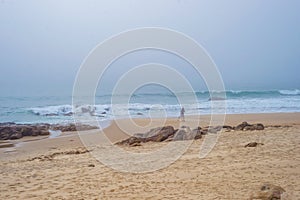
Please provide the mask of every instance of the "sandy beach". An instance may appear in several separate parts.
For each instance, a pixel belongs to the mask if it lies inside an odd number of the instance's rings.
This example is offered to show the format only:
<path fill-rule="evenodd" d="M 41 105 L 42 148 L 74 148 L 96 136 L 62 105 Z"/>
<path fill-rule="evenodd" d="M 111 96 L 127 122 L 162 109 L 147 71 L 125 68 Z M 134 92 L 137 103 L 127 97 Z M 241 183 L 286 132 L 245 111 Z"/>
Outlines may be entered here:
<path fill-rule="evenodd" d="M 244 121 L 251 123 L 263 123 L 266 128 L 260 131 L 243 131 L 221 132 L 214 148 L 205 158 L 199 159 L 199 150 L 204 138 L 194 141 L 185 153 L 171 165 L 157 171 L 146 173 L 129 173 L 116 171 L 97 161 L 90 152 L 96 151 L 95 147 L 99 149 L 106 134 L 112 143 L 116 142 L 129 137 L 126 133 L 118 128 L 117 124 L 130 124 L 128 119 L 121 120 L 114 122 L 102 132 L 98 130 L 82 131 L 81 135 L 85 135 L 98 146 L 85 147 L 76 132 L 66 132 L 57 138 L 37 137 L 25 137 L 19 140 L 13 140 L 16 146 L 9 148 L 0 148 L 0 199 L 248 199 L 259 191 L 261 185 L 265 183 L 273 184 L 281 187 L 286 191 L 281 199 L 300 199 L 300 113 L 279 113 L 277 114 L 239 114 L 226 116 L 225 124 L 234 126 Z M 129 126 L 125 129 L 132 134 L 139 133 L 142 126 L 146 130 L 161 124 L 162 119 L 154 119 L 150 128 L 148 119 L 135 119 L 135 123 L 140 127 Z M 170 142 L 155 143 L 151 142 L 134 147 L 124 146 L 124 150 L 136 152 L 148 152 L 162 147 Z M 171 125 L 177 128 L 181 125 L 176 118 L 166 120 L 165 125 Z M 200 127 L 207 126 L 209 122 L 209 116 L 200 116 Z M 183 124 L 192 127 L 197 117 L 188 117 Z M 246 143 L 255 142 L 264 144 L 251 148 L 245 148 Z M 108 153 L 106 156 L 113 156 Z"/>

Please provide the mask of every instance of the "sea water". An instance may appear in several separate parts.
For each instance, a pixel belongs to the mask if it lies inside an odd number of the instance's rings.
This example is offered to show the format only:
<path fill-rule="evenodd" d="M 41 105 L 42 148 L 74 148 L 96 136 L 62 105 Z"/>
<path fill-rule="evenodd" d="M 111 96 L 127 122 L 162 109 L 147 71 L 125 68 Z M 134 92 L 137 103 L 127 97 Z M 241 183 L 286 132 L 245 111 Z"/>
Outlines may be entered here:
<path fill-rule="evenodd" d="M 100 121 L 107 121 L 118 118 L 139 117 L 178 117 L 182 106 L 184 106 L 186 111 L 186 115 L 210 114 L 212 110 L 210 101 L 211 93 L 207 91 L 200 91 L 193 93 L 181 93 L 177 94 L 165 93 L 143 93 L 131 95 L 128 102 L 128 95 L 119 95 L 115 96 L 107 95 L 101 95 L 95 96 L 95 105 L 72 105 L 72 96 L 44 96 L 20 97 L 12 96 L 0 97 L 0 122 L 31 123 L 67 123 L 74 122 L 73 115 L 76 110 L 88 111 Z M 292 90 L 279 90 L 257 91 L 226 91 L 226 108 L 225 112 L 229 114 L 240 113 L 269 113 L 292 112 L 300 112 L 300 90 L 296 89 Z"/>

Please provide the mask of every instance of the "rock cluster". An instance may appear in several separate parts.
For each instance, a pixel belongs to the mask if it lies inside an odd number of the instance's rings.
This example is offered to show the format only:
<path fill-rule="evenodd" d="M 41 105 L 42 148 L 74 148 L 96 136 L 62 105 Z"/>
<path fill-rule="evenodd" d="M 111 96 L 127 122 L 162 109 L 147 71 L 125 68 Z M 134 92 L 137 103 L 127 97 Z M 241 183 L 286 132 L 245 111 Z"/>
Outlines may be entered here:
<path fill-rule="evenodd" d="M 84 124 L 76 124 L 76 125 L 72 123 L 71 124 L 63 125 L 59 124 L 51 125 L 49 129 L 52 130 L 59 130 L 63 132 L 76 131 L 90 130 L 94 129 L 98 129 L 98 127 Z"/>
<path fill-rule="evenodd" d="M 234 126 L 234 130 L 241 130 L 245 131 L 250 130 L 250 131 L 257 130 L 264 130 L 264 128 L 265 128 L 263 124 L 259 123 L 255 124 L 249 124 L 246 122 L 242 122 L 242 123 L 235 127 Z"/>
<path fill-rule="evenodd" d="M 60 125 L 58 124 L 52 125 L 44 123 L 36 124 L 26 124 L 6 123 L 0 123 L 0 140 L 9 140 L 19 139 L 25 136 L 31 136 L 48 135 L 50 134 L 49 130 L 59 130 L 63 132 L 69 131 L 84 130 L 97 129 L 97 127 L 95 127 L 87 125 L 81 125 L 75 126 L 75 124 Z"/>
<path fill-rule="evenodd" d="M 259 123 L 257 124 L 248 124 L 246 121 L 234 127 L 226 125 L 220 126 L 210 126 L 202 128 L 200 127 L 193 129 L 187 126 L 183 126 L 179 129 L 175 129 L 171 126 L 167 126 L 154 128 L 149 131 L 145 133 L 139 133 L 135 134 L 131 137 L 122 141 L 115 143 L 121 145 L 138 146 L 142 143 L 149 142 L 176 141 L 185 140 L 201 139 L 203 135 L 210 133 L 216 134 L 222 130 L 227 131 L 225 132 L 231 131 L 235 131 L 235 130 L 239 131 L 258 130 L 264 130 L 264 125 Z"/>
<path fill-rule="evenodd" d="M 0 126 L 0 140 L 6 140 L 11 139 L 11 140 L 15 139 L 19 139 L 23 137 L 24 136 L 33 136 L 44 135 L 48 135 L 50 134 L 48 130 L 49 130 L 49 124 L 35 124 L 37 125 L 29 124 L 30 125 L 25 124 L 5 123 L 1 123 Z"/>
<path fill-rule="evenodd" d="M 135 144 L 138 144 L 144 142 L 151 142 L 149 141 L 156 142 L 161 142 L 167 139 L 173 135 L 175 134 L 176 130 L 174 130 L 174 127 L 170 126 L 164 126 L 166 127 L 162 127 L 154 128 L 147 132 L 143 134 L 142 133 L 134 134 L 134 136 L 119 142 L 116 144 L 123 145 L 138 146 Z"/>
<path fill-rule="evenodd" d="M 162 127 L 154 128 L 149 131 L 145 133 L 141 133 L 135 134 L 131 137 L 122 141 L 115 143 L 119 145 L 139 146 L 140 143 L 151 142 L 176 141 L 181 140 L 185 140 L 200 139 L 204 133 L 202 132 L 200 127 L 197 128 L 192 130 L 188 127 L 187 126 L 183 126 L 179 129 L 174 129 L 174 127 L 170 126 L 164 126 L 166 127 Z"/>

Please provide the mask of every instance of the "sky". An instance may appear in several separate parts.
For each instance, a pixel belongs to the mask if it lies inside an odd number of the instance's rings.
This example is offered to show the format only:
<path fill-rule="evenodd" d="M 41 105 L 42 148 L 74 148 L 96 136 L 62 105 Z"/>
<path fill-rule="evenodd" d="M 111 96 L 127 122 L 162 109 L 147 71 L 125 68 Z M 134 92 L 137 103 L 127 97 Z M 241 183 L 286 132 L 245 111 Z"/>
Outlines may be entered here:
<path fill-rule="evenodd" d="M 149 1 L 133 0 L 22 0 L 0 0 L 0 95 L 8 96 L 21 95 L 71 95 L 74 81 L 78 70 L 83 61 L 94 47 L 111 36 L 127 30 L 144 27 L 158 27 L 172 29 L 183 33 L 191 37 L 204 47 L 216 64 L 222 76 L 226 89 L 241 90 L 300 89 L 300 11 L 300 0 L 243 0 L 210 1 L 190 0 L 153 0 Z M 196 90 L 205 90 L 205 84 L 194 75 L 193 70 L 187 70 L 187 64 L 173 56 L 150 51 L 129 56 L 115 63 L 107 79 L 107 87 L 115 82 L 120 75 L 134 65 L 149 62 L 159 62 L 184 69 L 182 71 L 189 79 Z"/>

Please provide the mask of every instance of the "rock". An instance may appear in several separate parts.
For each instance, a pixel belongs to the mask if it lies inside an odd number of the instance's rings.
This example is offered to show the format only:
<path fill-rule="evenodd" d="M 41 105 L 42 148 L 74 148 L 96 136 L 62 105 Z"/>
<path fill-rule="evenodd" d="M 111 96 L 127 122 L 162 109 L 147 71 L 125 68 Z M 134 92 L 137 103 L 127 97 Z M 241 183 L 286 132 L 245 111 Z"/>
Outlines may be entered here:
<path fill-rule="evenodd" d="M 96 129 L 99 127 L 96 127 L 88 125 L 80 124 L 76 126 L 74 125 L 76 124 L 58 125 L 60 124 L 52 125 L 44 123 L 36 124 L 25 124 L 5 123 L 0 123 L 0 140 L 17 139 L 19 139 L 25 136 L 29 136 L 50 135 L 49 129 L 65 131 L 69 131 L 84 130 Z"/>
<path fill-rule="evenodd" d="M 251 125 L 246 122 L 242 122 L 242 123 L 235 127 L 234 129 L 237 130 L 243 130 L 245 127 Z"/>
<path fill-rule="evenodd" d="M 8 127 L 0 127 L 0 139 L 3 140 L 8 140 L 10 137 L 11 133 L 10 132 L 10 128 Z"/>
<path fill-rule="evenodd" d="M 186 134 L 187 134 L 186 130 L 182 129 L 181 129 L 179 130 L 175 133 L 175 134 L 173 138 L 174 141 L 183 140 L 184 140 Z"/>
<path fill-rule="evenodd" d="M 198 138 L 196 139 L 200 139 L 202 137 L 201 132 L 198 128 L 193 130 L 192 131 L 189 127 L 185 126 L 183 127 L 181 127 L 175 134 L 173 139 L 174 141 L 183 140 L 192 140 Z"/>
<path fill-rule="evenodd" d="M 89 164 L 88 167 L 95 167 L 95 165 L 93 164 Z"/>
<path fill-rule="evenodd" d="M 199 127 L 197 128 L 192 130 L 193 133 L 192 133 L 194 137 L 195 140 L 201 139 L 203 134 L 203 130 L 202 132 L 201 127 Z"/>
<path fill-rule="evenodd" d="M 223 125 L 223 128 L 228 130 L 232 130 L 235 129 L 231 126 L 227 125 Z"/>
<path fill-rule="evenodd" d="M 260 123 L 252 125 L 255 127 L 255 130 L 264 130 L 264 125 Z"/>
<path fill-rule="evenodd" d="M 268 183 L 264 183 L 259 189 L 256 193 L 251 195 L 250 200 L 260 199 L 261 200 L 278 200 L 282 199 L 282 195 L 286 192 L 285 191 L 282 187 L 278 186 Z"/>
<path fill-rule="evenodd" d="M 221 131 L 223 127 L 221 126 L 217 126 L 213 127 L 209 127 L 208 129 L 208 133 L 216 133 Z"/>
<path fill-rule="evenodd" d="M 251 142 L 247 144 L 243 147 L 255 147 L 259 145 L 265 145 L 263 143 Z"/>
<path fill-rule="evenodd" d="M 144 140 L 144 142 L 148 142 L 150 141 L 157 142 L 161 142 L 165 140 L 171 136 L 175 134 L 175 131 L 173 127 L 171 126 L 164 126 L 166 127 L 158 128 L 156 132 L 154 132 L 152 131 L 150 135 L 150 133 L 146 135 L 148 135 L 151 137 L 146 137 Z"/>
<path fill-rule="evenodd" d="M 92 126 L 84 124 L 76 124 L 76 125 L 73 123 L 64 125 L 59 124 L 55 124 L 50 127 L 51 130 L 59 130 L 63 132 L 73 132 L 79 130 L 77 131 L 87 130 L 98 129 L 98 127 L 94 126 Z"/>
<path fill-rule="evenodd" d="M 129 146 L 134 144 L 137 143 L 141 143 L 143 139 L 142 138 L 138 138 L 138 137 L 133 136 L 129 138 L 116 143 L 118 145 L 129 145 Z"/>
<path fill-rule="evenodd" d="M 264 130 L 264 125 L 260 123 L 254 124 L 249 124 L 246 122 L 244 122 L 240 124 L 233 129 L 235 130 L 242 131 L 240 130 L 246 131 L 251 130 L 249 131 L 258 130 Z"/>
<path fill-rule="evenodd" d="M 18 132 L 11 134 L 10 139 L 14 140 L 15 139 L 19 139 L 23 137 L 22 133 Z"/>
<path fill-rule="evenodd" d="M 227 131 L 227 132 L 233 130 L 233 127 L 226 125 L 222 125 L 224 126 L 211 126 L 205 127 L 205 128 L 200 131 L 202 131 L 202 135 L 204 135 L 208 133 L 217 133 L 221 131 L 222 129 L 226 129 L 224 130 Z"/>
<path fill-rule="evenodd" d="M 116 144 L 121 145 L 129 145 L 131 146 L 137 143 L 148 142 L 161 142 L 167 139 L 175 134 L 175 131 L 173 127 L 171 126 L 164 126 L 166 127 L 162 127 L 154 128 L 147 132 L 143 134 L 142 133 L 134 134 L 135 135 L 131 137 L 122 141 L 116 143 Z"/>
<path fill-rule="evenodd" d="M 31 136 L 32 134 L 32 132 L 33 128 L 27 125 L 23 125 L 22 127 L 21 125 L 21 132 L 23 136 Z"/>
<path fill-rule="evenodd" d="M 131 137 L 127 139 L 117 143 L 117 144 L 133 146 L 137 146 L 141 145 L 142 142 L 155 142 L 170 141 L 187 140 L 200 139 L 202 136 L 203 132 L 200 127 L 195 128 L 197 129 L 192 130 L 187 126 L 183 126 L 178 130 L 173 130 L 175 129 L 171 126 L 166 126 L 164 127 L 160 127 L 154 128 L 147 132 L 143 134 L 144 133 L 138 133 Z"/>
<path fill-rule="evenodd" d="M 46 135 L 50 135 L 50 132 L 47 130 L 43 130 L 39 132 L 41 133 L 39 135 L 45 136 Z"/>

